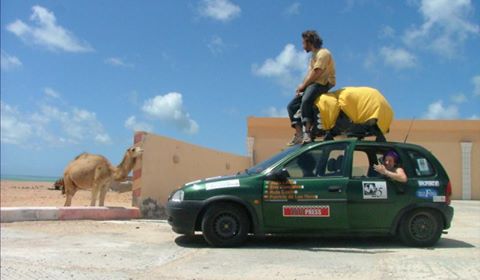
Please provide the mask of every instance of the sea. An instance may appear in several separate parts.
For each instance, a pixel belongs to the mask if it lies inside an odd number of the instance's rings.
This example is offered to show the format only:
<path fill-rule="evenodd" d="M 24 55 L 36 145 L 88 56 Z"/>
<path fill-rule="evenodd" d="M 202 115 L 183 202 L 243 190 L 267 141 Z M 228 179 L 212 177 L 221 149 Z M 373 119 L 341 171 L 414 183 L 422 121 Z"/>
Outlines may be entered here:
<path fill-rule="evenodd" d="M 1 180 L 21 181 L 28 181 L 47 182 L 54 182 L 60 177 L 46 176 L 24 175 L 15 175 L 5 174 L 1 174 L 0 177 Z"/>

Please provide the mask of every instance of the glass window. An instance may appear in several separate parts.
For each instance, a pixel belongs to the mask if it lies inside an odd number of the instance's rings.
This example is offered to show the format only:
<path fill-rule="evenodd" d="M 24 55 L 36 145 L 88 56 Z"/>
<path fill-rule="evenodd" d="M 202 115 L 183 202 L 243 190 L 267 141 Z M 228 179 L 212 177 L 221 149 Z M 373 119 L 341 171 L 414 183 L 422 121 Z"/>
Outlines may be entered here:
<path fill-rule="evenodd" d="M 431 176 L 435 174 L 435 171 L 432 164 L 428 161 L 426 157 L 418 152 L 416 151 L 410 150 L 407 152 L 412 163 L 415 173 L 416 176 L 423 177 Z"/>
<path fill-rule="evenodd" d="M 296 145 L 291 147 L 290 147 L 281 152 L 266 160 L 250 168 L 245 170 L 246 175 L 247 174 L 257 174 L 262 172 L 269 167 L 282 159 L 292 153 L 297 151 L 301 146 L 300 145 Z"/>
<path fill-rule="evenodd" d="M 286 164 L 285 167 L 289 173 L 291 178 L 305 178 L 312 177 L 335 176 L 343 176 L 344 172 L 344 165 L 345 151 L 347 146 L 346 142 L 341 144 L 338 144 L 322 146 L 309 150 L 301 154 Z"/>
<path fill-rule="evenodd" d="M 352 177 L 373 178 L 383 177 L 377 172 L 373 168 L 374 164 L 379 164 L 383 163 L 383 155 L 387 152 L 393 150 L 398 153 L 396 150 L 389 147 L 369 146 L 362 146 L 358 145 L 355 149 L 353 156 Z M 398 166 L 401 166 L 401 159 L 399 159 Z"/>
<path fill-rule="evenodd" d="M 369 161 L 368 154 L 364 151 L 355 150 L 353 156 L 352 177 L 367 177 L 370 165 Z"/>

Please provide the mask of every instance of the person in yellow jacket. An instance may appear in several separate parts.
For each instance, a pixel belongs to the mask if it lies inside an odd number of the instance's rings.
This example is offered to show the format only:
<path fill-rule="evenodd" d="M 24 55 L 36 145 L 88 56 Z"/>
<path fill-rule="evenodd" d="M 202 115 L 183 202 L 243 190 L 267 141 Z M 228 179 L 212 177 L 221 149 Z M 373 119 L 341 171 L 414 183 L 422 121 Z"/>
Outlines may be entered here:
<path fill-rule="evenodd" d="M 312 53 L 308 72 L 302 83 L 298 85 L 293 100 L 288 104 L 287 108 L 292 127 L 295 129 L 295 135 L 288 145 L 293 145 L 303 143 L 308 143 L 312 141 L 312 137 L 311 133 L 314 117 L 313 104 L 317 97 L 326 92 L 335 85 L 336 81 L 335 72 L 335 63 L 329 50 L 323 47 L 323 41 L 316 31 L 308 30 L 302 33 L 302 43 L 304 50 L 308 53 Z M 301 116 L 296 115 L 300 108 Z"/>

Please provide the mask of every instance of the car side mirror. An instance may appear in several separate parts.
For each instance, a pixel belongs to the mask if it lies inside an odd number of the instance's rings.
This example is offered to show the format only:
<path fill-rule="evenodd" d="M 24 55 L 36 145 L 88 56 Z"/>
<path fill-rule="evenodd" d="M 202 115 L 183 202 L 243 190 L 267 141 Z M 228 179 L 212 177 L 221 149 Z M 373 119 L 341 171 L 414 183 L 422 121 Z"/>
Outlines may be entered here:
<path fill-rule="evenodd" d="M 266 180 L 276 181 L 283 182 L 287 181 L 290 176 L 290 175 L 286 168 L 282 168 L 282 169 L 274 171 L 270 173 L 266 176 Z"/>

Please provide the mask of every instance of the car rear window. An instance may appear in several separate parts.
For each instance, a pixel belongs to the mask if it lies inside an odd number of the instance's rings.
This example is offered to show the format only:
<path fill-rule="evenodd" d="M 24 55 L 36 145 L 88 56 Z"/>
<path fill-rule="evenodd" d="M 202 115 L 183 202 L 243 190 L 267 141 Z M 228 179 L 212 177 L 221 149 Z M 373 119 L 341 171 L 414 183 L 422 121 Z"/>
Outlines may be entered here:
<path fill-rule="evenodd" d="M 435 174 L 435 170 L 433 166 L 425 156 L 420 153 L 416 151 L 410 150 L 407 151 L 407 152 L 413 166 L 415 174 L 418 177 L 426 177 L 431 176 Z"/>

